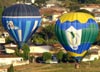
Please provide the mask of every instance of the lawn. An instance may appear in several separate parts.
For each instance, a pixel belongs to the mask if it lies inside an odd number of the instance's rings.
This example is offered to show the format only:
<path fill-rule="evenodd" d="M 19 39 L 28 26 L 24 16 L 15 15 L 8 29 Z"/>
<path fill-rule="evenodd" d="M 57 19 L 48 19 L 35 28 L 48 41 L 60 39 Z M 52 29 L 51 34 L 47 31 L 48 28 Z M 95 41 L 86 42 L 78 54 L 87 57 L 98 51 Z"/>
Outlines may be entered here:
<path fill-rule="evenodd" d="M 20 66 L 16 66 L 15 68 L 15 72 L 100 72 L 100 60 L 92 62 L 81 62 L 80 64 L 80 68 L 79 69 L 75 69 L 74 63 L 67 63 L 53 64 L 43 64 L 33 63 L 26 65 Z"/>

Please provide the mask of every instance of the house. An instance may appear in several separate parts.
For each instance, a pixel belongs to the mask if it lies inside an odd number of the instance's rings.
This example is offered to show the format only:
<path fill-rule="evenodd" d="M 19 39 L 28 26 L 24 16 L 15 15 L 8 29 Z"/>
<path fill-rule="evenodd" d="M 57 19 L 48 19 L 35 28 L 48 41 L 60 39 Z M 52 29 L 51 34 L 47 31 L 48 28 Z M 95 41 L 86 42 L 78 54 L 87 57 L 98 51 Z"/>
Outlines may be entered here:
<path fill-rule="evenodd" d="M 52 46 L 46 46 L 48 45 L 44 46 L 35 46 L 31 45 L 29 46 L 30 50 L 30 55 L 40 56 L 42 53 L 46 52 L 50 52 L 52 48 Z M 11 54 L 9 53 L 14 53 L 16 48 L 17 48 L 17 45 L 13 44 L 7 44 L 6 46 L 5 44 L 5 49 L 6 53 Z"/>
<path fill-rule="evenodd" d="M 14 53 L 16 48 L 17 48 L 17 45 L 12 43 L 8 44 L 3 45 L 5 46 L 5 49 L 6 53 L 11 54 L 9 53 Z"/>
<path fill-rule="evenodd" d="M 56 6 L 51 6 L 53 7 L 46 8 L 42 8 L 40 9 L 40 13 L 42 17 L 42 21 L 45 25 L 45 22 L 47 25 L 47 22 L 51 23 L 56 21 L 63 13 L 67 13 L 68 11 L 64 8 Z"/>
<path fill-rule="evenodd" d="M 25 4 L 31 5 L 32 4 L 36 1 L 34 0 L 24 0 L 25 2 Z M 19 0 L 17 1 L 18 5 L 19 3 L 23 3 L 23 1 L 19 1 Z"/>
<path fill-rule="evenodd" d="M 18 62 L 19 60 L 19 62 L 23 60 L 23 58 L 21 57 L 12 57 L 8 56 L 6 57 L 5 55 L 4 57 L 0 57 L 0 66 L 9 65 L 15 63 L 13 62 Z"/>
<path fill-rule="evenodd" d="M 30 49 L 30 53 L 41 53 L 46 52 L 50 52 L 50 51 L 52 47 L 50 46 L 32 46 L 31 44 Z"/>
<path fill-rule="evenodd" d="M 30 49 L 30 54 L 36 56 L 34 57 L 41 56 L 43 56 L 41 55 L 45 52 L 50 52 L 52 48 L 52 46 L 46 46 L 48 45 L 44 46 L 32 46 L 31 44 Z"/>
<path fill-rule="evenodd" d="M 12 64 L 14 65 L 12 66 L 16 66 L 29 64 L 29 63 L 28 59 L 27 61 L 24 61 L 22 57 L 17 57 L 9 55 L 0 55 L 0 69 L 1 71 L 0 72 L 6 72 L 2 70 L 6 70 L 6 68 L 1 68 L 4 66 L 8 66 Z"/>
<path fill-rule="evenodd" d="M 88 51 L 89 54 L 85 56 L 87 57 L 84 57 L 82 61 L 92 61 L 96 60 L 100 58 L 100 46 L 96 45 L 94 46 L 92 46 Z"/>
<path fill-rule="evenodd" d="M 96 11 L 98 12 L 94 12 L 95 18 L 97 22 L 100 22 L 100 11 Z"/>
<path fill-rule="evenodd" d="M 22 57 L 17 57 L 10 55 L 0 55 L 0 72 L 7 72 L 7 70 L 12 63 L 14 67 L 15 66 L 16 66 L 29 64 L 29 61 L 24 61 Z"/>
<path fill-rule="evenodd" d="M 80 8 L 80 9 L 84 9 L 89 11 L 93 13 L 95 17 L 96 21 L 96 22 L 100 22 L 100 4 L 88 4 L 90 5 L 85 5 L 85 6 Z"/>
<path fill-rule="evenodd" d="M 100 49 L 100 46 L 96 45 L 92 45 L 94 46 L 91 46 L 89 50 L 98 49 Z"/>
<path fill-rule="evenodd" d="M 5 38 L 0 38 L 0 44 L 4 44 L 5 42 Z"/>
<path fill-rule="evenodd" d="M 7 37 L 9 37 L 9 33 L 5 31 L 2 33 L 2 36 Z"/>
<path fill-rule="evenodd" d="M 16 48 L 18 46 L 15 44 L 11 43 L 9 44 L 5 44 L 6 49 L 8 47 L 12 47 Z"/>
<path fill-rule="evenodd" d="M 57 0 L 48 0 L 50 1 L 46 1 L 46 7 L 49 8 L 53 6 L 56 6 L 57 4 L 61 4 L 61 2 Z"/>
<path fill-rule="evenodd" d="M 6 53 L 11 54 L 11 53 L 15 53 L 15 48 L 7 48 L 5 49 Z"/>
<path fill-rule="evenodd" d="M 99 56 L 97 57 L 100 57 L 100 49 L 91 49 L 93 50 L 89 50 L 90 55 L 91 54 L 95 54 Z"/>
<path fill-rule="evenodd" d="M 100 59 L 98 58 L 100 57 L 96 54 L 92 54 L 88 56 L 87 56 L 81 60 L 85 62 L 86 61 L 92 61 Z"/>
<path fill-rule="evenodd" d="M 100 5 L 98 4 L 90 4 L 86 5 L 80 8 L 80 9 L 84 9 L 90 11 L 90 12 L 94 12 L 95 10 L 100 8 Z"/>

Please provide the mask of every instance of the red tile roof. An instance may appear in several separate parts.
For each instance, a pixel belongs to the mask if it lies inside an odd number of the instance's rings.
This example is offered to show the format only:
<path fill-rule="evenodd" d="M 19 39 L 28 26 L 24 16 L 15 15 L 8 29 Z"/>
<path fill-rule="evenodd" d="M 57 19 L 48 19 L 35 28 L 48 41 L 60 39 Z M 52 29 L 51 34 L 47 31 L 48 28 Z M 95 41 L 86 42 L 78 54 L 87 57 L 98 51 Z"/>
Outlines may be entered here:
<path fill-rule="evenodd" d="M 41 15 L 44 14 L 51 14 L 58 13 L 62 13 L 66 10 L 63 8 L 56 7 L 52 7 L 50 8 L 41 8 L 40 11 Z"/>

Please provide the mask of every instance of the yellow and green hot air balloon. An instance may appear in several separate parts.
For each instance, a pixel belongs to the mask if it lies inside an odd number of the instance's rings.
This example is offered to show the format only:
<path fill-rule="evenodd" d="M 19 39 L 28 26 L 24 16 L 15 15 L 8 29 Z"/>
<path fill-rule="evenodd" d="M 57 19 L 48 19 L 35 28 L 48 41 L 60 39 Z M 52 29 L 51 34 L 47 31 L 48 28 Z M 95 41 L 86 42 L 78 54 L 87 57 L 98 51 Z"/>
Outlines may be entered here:
<path fill-rule="evenodd" d="M 78 62 L 80 62 L 80 61 L 84 55 L 85 55 L 87 51 L 90 47 L 91 45 L 95 40 L 98 34 L 99 28 L 98 30 L 98 25 L 95 20 L 94 17 L 89 14 L 80 12 L 72 12 L 74 13 L 70 13 L 64 14 L 56 21 L 55 30 L 56 35 L 58 39 L 62 45 L 68 52 L 68 54 L 72 57 Z"/>

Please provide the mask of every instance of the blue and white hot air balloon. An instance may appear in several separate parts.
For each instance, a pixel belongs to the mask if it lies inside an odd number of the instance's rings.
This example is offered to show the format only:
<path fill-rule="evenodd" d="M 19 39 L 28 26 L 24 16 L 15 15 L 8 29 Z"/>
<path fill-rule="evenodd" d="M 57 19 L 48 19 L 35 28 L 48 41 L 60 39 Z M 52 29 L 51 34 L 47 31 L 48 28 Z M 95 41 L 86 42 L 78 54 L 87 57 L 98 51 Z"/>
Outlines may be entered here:
<path fill-rule="evenodd" d="M 35 33 L 33 32 L 37 32 L 36 31 L 40 25 L 41 23 L 41 18 L 38 8 L 35 7 L 35 6 L 23 4 L 17 4 L 13 5 L 5 9 L 2 14 L 2 22 L 4 27 L 14 39 L 18 45 L 20 49 L 22 47 L 23 43 L 26 43 L 30 37 Z"/>

